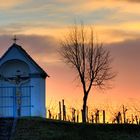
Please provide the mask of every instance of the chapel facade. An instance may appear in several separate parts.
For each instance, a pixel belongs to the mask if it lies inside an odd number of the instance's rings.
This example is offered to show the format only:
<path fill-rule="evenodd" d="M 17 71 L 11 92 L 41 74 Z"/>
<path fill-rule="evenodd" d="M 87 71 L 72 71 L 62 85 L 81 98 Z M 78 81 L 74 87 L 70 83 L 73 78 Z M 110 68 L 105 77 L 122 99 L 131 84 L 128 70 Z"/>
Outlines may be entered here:
<path fill-rule="evenodd" d="M 16 117 L 31 116 L 46 117 L 46 104 L 45 106 L 46 98 L 46 79 L 48 75 L 31 57 L 23 48 L 15 43 L 4 53 L 0 60 L 0 117 Z"/>

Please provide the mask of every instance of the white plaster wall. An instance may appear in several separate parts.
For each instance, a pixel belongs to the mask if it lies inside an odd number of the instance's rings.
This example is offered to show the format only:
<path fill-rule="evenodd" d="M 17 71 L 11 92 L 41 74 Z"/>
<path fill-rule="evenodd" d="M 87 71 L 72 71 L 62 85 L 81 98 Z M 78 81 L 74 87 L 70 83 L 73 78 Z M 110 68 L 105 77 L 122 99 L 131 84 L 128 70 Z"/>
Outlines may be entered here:
<path fill-rule="evenodd" d="M 46 117 L 46 105 L 45 100 L 46 102 L 46 88 L 45 90 L 46 85 L 45 87 L 46 83 L 45 85 L 46 80 L 42 79 L 40 79 L 40 101 L 41 109 L 41 113 L 42 117 Z"/>
<path fill-rule="evenodd" d="M 31 86 L 33 86 L 31 89 L 31 104 L 33 107 L 31 109 L 31 116 L 37 116 L 46 117 L 45 104 L 45 80 L 41 78 L 32 78 L 31 81 Z"/>

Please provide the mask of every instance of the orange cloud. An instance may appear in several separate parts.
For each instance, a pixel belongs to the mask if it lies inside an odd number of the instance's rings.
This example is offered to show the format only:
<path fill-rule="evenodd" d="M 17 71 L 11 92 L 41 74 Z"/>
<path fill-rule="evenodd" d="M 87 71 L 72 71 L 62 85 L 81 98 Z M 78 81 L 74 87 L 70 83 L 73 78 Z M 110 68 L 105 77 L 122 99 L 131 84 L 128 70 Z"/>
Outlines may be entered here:
<path fill-rule="evenodd" d="M 6 0 L 1 0 L 0 3 L 0 9 L 2 9 L 11 8 L 16 6 L 20 4 L 22 4 L 30 0 L 8 0 L 4 1 Z"/>
<path fill-rule="evenodd" d="M 95 32 L 97 35 L 100 41 L 106 43 L 114 42 L 118 42 L 123 41 L 127 39 L 133 39 L 139 35 L 140 29 L 139 30 L 140 23 L 136 22 L 132 23 L 122 23 L 111 25 L 104 25 L 96 24 L 92 26 L 95 28 Z M 25 25 L 25 29 L 23 26 L 23 28 L 20 32 L 20 29 L 18 32 L 15 30 L 15 34 L 19 34 L 32 35 L 32 34 L 36 35 L 47 36 L 45 35 L 52 36 L 59 40 L 63 38 L 69 31 L 70 30 L 70 26 L 58 27 L 44 27 L 42 24 L 42 27 L 26 27 Z M 14 33 L 14 32 L 12 33 L 13 35 Z M 89 26 L 91 25 L 86 25 Z"/>

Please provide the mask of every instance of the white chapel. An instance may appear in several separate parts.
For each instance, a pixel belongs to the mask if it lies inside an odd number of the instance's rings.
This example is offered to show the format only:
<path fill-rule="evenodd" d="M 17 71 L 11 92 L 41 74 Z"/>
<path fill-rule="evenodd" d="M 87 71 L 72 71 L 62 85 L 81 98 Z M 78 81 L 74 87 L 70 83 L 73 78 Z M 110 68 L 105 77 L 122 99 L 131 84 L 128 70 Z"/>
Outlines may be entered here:
<path fill-rule="evenodd" d="M 16 117 L 31 116 L 46 117 L 46 110 L 45 101 L 46 97 L 45 93 L 46 93 L 45 89 L 46 85 L 45 82 L 48 75 L 31 57 L 23 48 L 15 43 L 4 53 L 4 54 L 0 59 L 0 117 Z"/>

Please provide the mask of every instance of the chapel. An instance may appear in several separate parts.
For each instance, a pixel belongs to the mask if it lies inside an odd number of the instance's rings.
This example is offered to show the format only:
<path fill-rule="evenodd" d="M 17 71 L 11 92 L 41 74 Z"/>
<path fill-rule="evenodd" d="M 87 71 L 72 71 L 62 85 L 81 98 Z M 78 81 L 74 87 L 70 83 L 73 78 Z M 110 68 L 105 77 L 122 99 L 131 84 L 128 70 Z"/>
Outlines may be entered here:
<path fill-rule="evenodd" d="M 32 58 L 21 46 L 16 43 L 13 43 L 0 59 L 0 117 L 18 117 L 29 116 L 46 117 L 46 108 L 45 104 L 46 94 L 46 79 L 48 75 Z"/>

